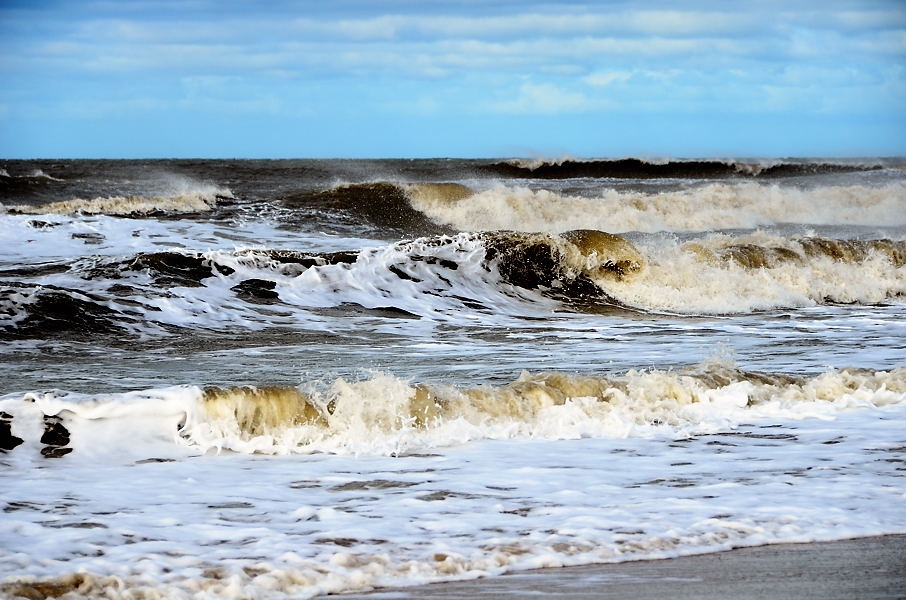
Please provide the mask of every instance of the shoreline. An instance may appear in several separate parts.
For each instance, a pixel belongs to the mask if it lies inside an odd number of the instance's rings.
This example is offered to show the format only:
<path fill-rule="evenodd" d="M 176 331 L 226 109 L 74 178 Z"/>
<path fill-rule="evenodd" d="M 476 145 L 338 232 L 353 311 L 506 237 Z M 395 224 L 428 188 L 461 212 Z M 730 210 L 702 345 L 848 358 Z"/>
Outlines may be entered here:
<path fill-rule="evenodd" d="M 344 600 L 401 600 L 421 598 L 459 600 L 487 597 L 516 599 L 535 596 L 558 600 L 586 600 L 594 598 L 630 598 L 634 600 L 705 600 L 785 598 L 833 600 L 865 599 L 880 600 L 906 598 L 906 533 L 823 542 L 774 544 L 683 557 L 532 570 L 473 580 L 433 583 L 408 587 L 379 589 L 370 592 L 340 594 Z"/>

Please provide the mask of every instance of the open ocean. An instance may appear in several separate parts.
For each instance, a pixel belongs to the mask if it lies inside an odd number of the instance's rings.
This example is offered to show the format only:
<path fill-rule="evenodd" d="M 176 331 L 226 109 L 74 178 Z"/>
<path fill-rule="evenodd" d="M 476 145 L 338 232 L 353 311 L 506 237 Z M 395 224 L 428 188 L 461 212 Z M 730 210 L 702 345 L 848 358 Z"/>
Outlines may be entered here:
<path fill-rule="evenodd" d="M 652 559 L 776 543 L 829 540 L 906 531 L 906 160 L 528 160 L 0 160 L 0 596 L 106 598 L 288 598 L 486 576 L 540 567 Z"/>

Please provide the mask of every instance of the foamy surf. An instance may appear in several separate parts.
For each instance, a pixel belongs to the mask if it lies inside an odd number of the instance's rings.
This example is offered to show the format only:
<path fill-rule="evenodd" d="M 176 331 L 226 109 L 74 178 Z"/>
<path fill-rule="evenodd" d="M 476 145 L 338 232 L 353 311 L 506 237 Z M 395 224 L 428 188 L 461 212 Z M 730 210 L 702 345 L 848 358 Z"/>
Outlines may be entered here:
<path fill-rule="evenodd" d="M 71 215 L 75 214 L 96 215 L 148 215 L 158 213 L 189 213 L 210 211 L 216 204 L 218 198 L 230 197 L 227 190 L 218 190 L 214 192 L 198 192 L 162 197 L 110 197 L 86 199 L 73 199 L 34 206 L 20 205 L 7 206 L 6 210 L 13 214 L 29 214 L 33 215 L 52 214 Z"/>
<path fill-rule="evenodd" d="M 638 277 L 628 282 L 595 281 L 603 290 L 618 302 L 643 310 L 698 314 L 735 314 L 791 307 L 805 307 L 833 303 L 871 304 L 902 300 L 906 293 L 906 242 L 890 240 L 838 240 L 822 238 L 789 238 L 761 233 L 745 236 L 708 236 L 689 243 L 666 237 L 652 239 L 642 247 L 647 259 L 647 269 Z"/>
<path fill-rule="evenodd" d="M 791 238 L 758 233 L 742 236 L 707 236 L 684 242 L 665 236 L 626 237 L 595 230 L 573 230 L 560 235 L 500 231 L 420 238 L 372 248 L 325 253 L 258 248 L 196 252 L 161 250 L 139 253 L 122 260 L 99 259 L 34 268 L 38 281 L 0 285 L 0 332 L 13 339 L 69 333 L 88 327 L 93 334 L 162 336 L 169 327 L 204 327 L 211 330 L 261 329 L 266 324 L 288 326 L 304 320 L 308 327 L 321 328 L 326 315 L 368 313 L 451 323 L 512 323 L 525 318 L 543 318 L 557 311 L 596 312 L 605 307 L 655 313 L 707 315 L 747 314 L 760 311 L 844 303 L 867 305 L 901 301 L 906 295 L 906 242 L 898 240 L 829 239 L 817 237 Z"/>
<path fill-rule="evenodd" d="M 823 187 L 814 189 L 783 185 L 744 182 L 740 183 L 710 183 L 654 193 L 603 188 L 590 197 L 549 190 L 501 184 L 469 194 L 458 187 L 452 194 L 448 189 L 420 188 L 410 194 L 412 205 L 436 221 L 463 230 L 502 230 L 559 232 L 587 228 L 619 233 L 632 232 L 675 232 L 756 228 L 779 224 L 850 225 L 906 225 L 906 187 L 901 183 L 873 186 L 856 185 Z"/>
<path fill-rule="evenodd" d="M 0 457 L 0 461 L 19 472 L 4 507 L 2 564 L 11 570 L 0 581 L 0 590 L 11 597 L 45 595 L 103 598 L 113 595 L 308 598 L 330 593 L 490 576 L 521 569 L 669 557 L 780 541 L 807 541 L 877 533 L 901 527 L 895 471 L 899 421 L 906 406 L 906 372 L 838 369 L 811 376 L 745 372 L 726 362 L 714 361 L 676 371 L 632 371 L 621 375 L 527 374 L 505 385 L 467 387 L 414 383 L 386 374 L 284 387 L 173 387 L 121 394 L 33 393 L 0 397 L 0 432 L 5 440 L 23 440 Z M 109 477 L 123 469 L 133 472 L 128 487 Z M 227 469 L 231 477 L 210 477 Z"/>
<path fill-rule="evenodd" d="M 38 202 L 26 204 L 9 204 L 2 208 L 10 214 L 45 215 L 91 215 L 138 216 L 208 212 L 221 200 L 235 199 L 233 193 L 228 188 L 209 183 L 199 182 L 186 177 L 170 175 L 164 175 L 147 183 L 152 193 L 86 197 L 75 197 L 48 202 Z M 66 182 L 66 180 L 53 177 L 38 170 L 42 177 L 54 182 Z M 33 174 L 33 178 L 39 175 Z"/>
<path fill-rule="evenodd" d="M 735 429 L 740 423 L 763 419 L 832 418 L 841 411 L 877 408 L 906 403 L 906 370 L 878 371 L 852 369 L 834 370 L 812 377 L 742 371 L 727 362 L 711 362 L 675 371 L 645 370 L 610 376 L 526 372 L 509 384 L 463 388 L 429 383 L 412 383 L 384 373 L 360 380 L 341 379 L 290 386 L 178 387 L 120 394 L 85 395 L 62 392 L 30 393 L 0 397 L 0 414 L 4 415 L 3 449 L 57 458 L 72 452 L 95 460 L 105 457 L 133 460 L 228 451 L 249 454 L 327 453 L 345 455 L 399 455 L 490 439 L 543 439 L 681 437 Z"/>

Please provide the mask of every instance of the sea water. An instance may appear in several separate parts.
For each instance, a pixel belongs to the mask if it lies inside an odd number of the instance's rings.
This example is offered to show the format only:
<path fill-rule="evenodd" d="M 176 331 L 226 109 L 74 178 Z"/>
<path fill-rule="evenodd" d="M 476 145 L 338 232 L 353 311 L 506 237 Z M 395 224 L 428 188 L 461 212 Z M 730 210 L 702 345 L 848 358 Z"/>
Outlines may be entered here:
<path fill-rule="evenodd" d="M 293 597 L 495 575 L 519 569 L 669 557 L 746 546 L 906 532 L 906 175 L 897 160 L 824 161 L 183 161 L 5 161 L 0 172 L 0 479 L 0 590 L 9 597 L 39 593 L 83 597 Z"/>

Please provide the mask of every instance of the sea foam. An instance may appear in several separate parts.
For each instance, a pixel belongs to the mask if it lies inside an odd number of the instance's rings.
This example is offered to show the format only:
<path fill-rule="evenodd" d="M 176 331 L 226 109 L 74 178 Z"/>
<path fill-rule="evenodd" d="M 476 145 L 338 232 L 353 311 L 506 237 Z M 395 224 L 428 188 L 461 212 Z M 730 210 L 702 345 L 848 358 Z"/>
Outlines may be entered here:
<path fill-rule="evenodd" d="M 428 382 L 414 383 L 381 372 L 360 380 L 311 381 L 297 386 L 175 387 L 117 394 L 88 395 L 59 392 L 12 394 L 0 398 L 0 410 L 10 417 L 10 435 L 28 443 L 14 451 L 36 454 L 40 444 L 69 449 L 82 460 L 136 459 L 227 451 L 243 453 L 313 453 L 387 455 L 426 451 L 476 440 L 521 438 L 554 440 L 587 437 L 621 438 L 698 435 L 735 427 L 738 423 L 760 418 L 830 418 L 842 411 L 906 404 L 906 368 L 886 372 L 854 369 L 833 370 L 811 377 L 741 371 L 727 362 L 713 361 L 676 371 L 633 370 L 621 375 L 577 375 L 562 373 L 525 373 L 507 385 L 460 388 Z M 47 431 L 57 424 L 67 431 L 65 443 L 48 443 Z"/>
<path fill-rule="evenodd" d="M 462 230 L 503 230 L 559 232 L 575 229 L 597 229 L 614 233 L 633 232 L 696 231 L 759 227 L 773 224 L 800 223 L 832 225 L 873 225 L 906 226 L 906 184 L 894 183 L 876 187 L 857 185 L 804 189 L 785 185 L 745 182 L 741 183 L 712 183 L 667 192 L 651 193 L 602 189 L 592 197 L 577 196 L 550 190 L 499 184 L 471 195 L 442 193 L 432 194 L 432 189 L 422 189 L 410 195 L 413 206 L 438 222 L 451 225 Z"/>

